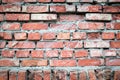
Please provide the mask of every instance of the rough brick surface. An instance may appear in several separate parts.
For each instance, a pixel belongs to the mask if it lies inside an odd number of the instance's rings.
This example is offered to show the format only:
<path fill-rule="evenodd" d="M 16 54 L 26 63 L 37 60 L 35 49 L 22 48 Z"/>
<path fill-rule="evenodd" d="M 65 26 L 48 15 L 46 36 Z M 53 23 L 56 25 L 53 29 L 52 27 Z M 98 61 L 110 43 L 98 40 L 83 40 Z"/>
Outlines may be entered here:
<path fill-rule="evenodd" d="M 120 34 L 120 0 L 0 0 L 0 80 L 120 80 Z"/>

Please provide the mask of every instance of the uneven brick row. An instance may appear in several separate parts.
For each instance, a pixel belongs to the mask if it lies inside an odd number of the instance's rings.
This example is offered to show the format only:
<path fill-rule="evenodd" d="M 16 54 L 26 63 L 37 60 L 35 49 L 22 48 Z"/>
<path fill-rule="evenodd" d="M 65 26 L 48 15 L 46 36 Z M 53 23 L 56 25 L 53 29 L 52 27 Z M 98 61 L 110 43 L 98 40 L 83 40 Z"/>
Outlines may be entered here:
<path fill-rule="evenodd" d="M 93 69 L 87 71 L 87 72 L 83 70 L 76 70 L 78 71 L 74 70 L 70 71 L 64 70 L 26 70 L 28 71 L 24 70 L 19 70 L 18 72 L 13 70 L 4 70 L 0 71 L 0 79 L 3 80 L 9 80 L 7 79 L 12 80 L 98 80 L 96 79 L 101 80 L 118 80 L 120 79 L 119 74 L 120 76 L 120 70 L 115 70 L 113 71 L 109 69 L 102 69 L 92 70 Z"/>

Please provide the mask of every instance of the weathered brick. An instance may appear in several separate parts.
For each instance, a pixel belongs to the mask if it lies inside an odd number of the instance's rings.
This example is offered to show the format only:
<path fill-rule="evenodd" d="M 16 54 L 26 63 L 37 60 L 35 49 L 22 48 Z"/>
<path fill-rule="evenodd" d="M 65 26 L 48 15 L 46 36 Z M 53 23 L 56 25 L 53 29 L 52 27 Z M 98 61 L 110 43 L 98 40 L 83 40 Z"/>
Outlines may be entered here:
<path fill-rule="evenodd" d="M 62 50 L 60 54 L 61 58 L 71 58 L 73 55 L 73 51 L 71 50 Z"/>
<path fill-rule="evenodd" d="M 2 0 L 3 3 L 15 3 L 22 2 L 22 0 Z"/>
<path fill-rule="evenodd" d="M 98 66 L 103 65 L 104 61 L 103 59 L 81 59 L 79 60 L 78 61 L 78 66 Z"/>
<path fill-rule="evenodd" d="M 87 48 L 109 48 L 110 46 L 109 42 L 107 41 L 84 41 L 84 47 Z"/>
<path fill-rule="evenodd" d="M 70 80 L 78 80 L 77 73 L 77 71 L 71 71 L 70 74 Z"/>
<path fill-rule="evenodd" d="M 31 20 L 57 20 L 57 15 L 55 14 L 31 14 Z"/>
<path fill-rule="evenodd" d="M 113 48 L 120 48 L 120 41 L 111 41 L 110 43 L 110 47 Z"/>
<path fill-rule="evenodd" d="M 9 32 L 0 32 L 0 38 L 6 40 L 12 40 L 12 34 Z"/>
<path fill-rule="evenodd" d="M 117 33 L 116 37 L 119 41 L 120 39 L 120 31 L 119 33 Z"/>
<path fill-rule="evenodd" d="M 0 73 L 0 80 L 8 80 L 9 79 L 8 75 L 8 71 L 6 70 L 1 70 Z"/>
<path fill-rule="evenodd" d="M 26 71 L 22 70 L 21 69 L 18 73 L 18 80 L 26 80 L 27 75 Z"/>
<path fill-rule="evenodd" d="M 37 48 L 63 48 L 63 42 L 38 42 L 37 44 Z"/>
<path fill-rule="evenodd" d="M 44 70 L 43 74 L 44 72 L 44 75 L 43 80 L 50 80 L 51 78 L 51 71 L 49 70 Z"/>
<path fill-rule="evenodd" d="M 30 42 L 20 41 L 11 41 L 9 42 L 8 43 L 8 48 L 27 48 L 25 49 L 30 48 L 35 48 L 35 43 L 34 42 Z"/>
<path fill-rule="evenodd" d="M 20 33 L 14 33 L 14 36 L 15 40 L 23 40 L 27 39 L 27 34 L 24 32 Z"/>
<path fill-rule="evenodd" d="M 4 15 L 2 14 L 0 14 L 0 21 L 3 21 L 4 19 Z"/>
<path fill-rule="evenodd" d="M 9 80 L 16 80 L 17 78 L 17 72 L 15 71 L 9 71 Z"/>
<path fill-rule="evenodd" d="M 30 32 L 32 33 L 28 33 L 28 40 L 40 40 L 41 38 L 41 34 L 37 32 Z"/>
<path fill-rule="evenodd" d="M 108 21 L 112 20 L 112 15 L 110 14 L 103 14 L 91 13 L 87 13 L 86 16 L 86 20 L 95 20 Z"/>
<path fill-rule="evenodd" d="M 38 2 L 51 2 L 51 0 L 38 0 Z"/>
<path fill-rule="evenodd" d="M 34 58 L 43 58 L 44 56 L 43 57 L 44 53 L 42 50 L 32 50 L 31 53 L 31 57 Z"/>
<path fill-rule="evenodd" d="M 29 17 L 30 19 L 30 15 L 28 14 L 9 14 L 11 13 L 5 15 L 6 20 L 11 21 L 26 21 L 30 20 Z"/>
<path fill-rule="evenodd" d="M 103 6 L 103 12 L 110 12 L 111 13 L 120 12 L 120 6 Z"/>
<path fill-rule="evenodd" d="M 47 50 L 46 53 L 46 57 L 58 57 L 59 53 L 58 55 L 58 50 Z"/>
<path fill-rule="evenodd" d="M 6 42 L 4 41 L 0 41 L 0 48 L 4 48 L 6 46 Z"/>
<path fill-rule="evenodd" d="M 36 2 L 38 0 L 24 0 L 24 2 Z"/>
<path fill-rule="evenodd" d="M 97 79 L 95 74 L 94 70 L 90 70 L 88 71 L 89 79 L 90 80 L 96 80 Z"/>
<path fill-rule="evenodd" d="M 96 5 L 90 5 L 88 6 L 84 5 L 82 6 L 77 6 L 77 11 L 80 12 L 102 12 L 102 6 Z"/>
<path fill-rule="evenodd" d="M 56 38 L 56 34 L 53 32 L 45 32 L 47 33 L 43 33 L 42 38 L 43 36 L 43 40 L 52 40 Z"/>
<path fill-rule="evenodd" d="M 88 33 L 87 37 L 88 35 L 88 39 L 92 40 L 97 39 L 101 39 L 101 36 L 99 32 L 91 32 L 93 33 Z"/>
<path fill-rule="evenodd" d="M 66 12 L 75 12 L 76 10 L 76 6 L 74 5 L 66 5 Z"/>
<path fill-rule="evenodd" d="M 104 56 L 116 56 L 116 51 L 114 50 L 104 50 L 103 52 Z"/>
<path fill-rule="evenodd" d="M 103 32 L 102 35 L 102 39 L 106 39 L 104 40 L 109 39 L 114 39 L 115 37 L 115 36 L 114 32 Z"/>
<path fill-rule="evenodd" d="M 114 80 L 119 80 L 120 78 L 119 74 L 120 76 L 120 70 L 118 70 L 114 72 Z"/>
<path fill-rule="evenodd" d="M 61 67 L 69 66 L 68 67 L 76 66 L 76 60 L 50 60 L 50 66 L 58 67 L 62 66 Z"/>
<path fill-rule="evenodd" d="M 73 39 L 77 40 L 76 39 L 78 40 L 85 39 L 86 39 L 86 33 L 84 32 L 73 32 Z"/>
<path fill-rule="evenodd" d="M 68 15 L 60 15 L 60 21 L 74 21 L 83 20 L 84 18 L 84 16 L 82 15 L 78 15 L 70 14 Z"/>
<path fill-rule="evenodd" d="M 116 59 L 118 58 L 114 59 L 106 59 L 106 66 L 120 66 L 120 62 L 119 64 L 120 60 L 120 59 Z"/>
<path fill-rule="evenodd" d="M 73 41 L 67 41 L 69 42 L 65 42 L 64 44 L 66 48 L 82 48 L 83 46 L 82 42 L 80 41 L 81 42 Z"/>
<path fill-rule="evenodd" d="M 109 0 L 109 2 L 116 2 L 114 3 L 120 2 L 119 0 Z"/>
<path fill-rule="evenodd" d="M 120 20 L 120 14 L 113 14 L 113 20 Z"/>
<path fill-rule="evenodd" d="M 4 57 L 12 57 L 10 58 L 14 57 L 15 53 L 14 50 L 2 50 L 1 54 L 3 58 Z"/>
<path fill-rule="evenodd" d="M 53 2 L 65 2 L 65 0 L 53 0 Z"/>
<path fill-rule="evenodd" d="M 22 8 L 22 12 L 33 13 L 48 12 L 48 6 L 23 6 Z"/>
<path fill-rule="evenodd" d="M 22 29 L 25 30 L 46 30 L 48 28 L 48 24 L 44 23 L 36 23 L 33 22 L 29 23 L 25 23 L 22 25 Z"/>
<path fill-rule="evenodd" d="M 1 26 L 3 30 L 20 30 L 20 23 L 15 22 L 11 23 L 6 23 L 6 22 L 1 25 L 3 26 Z"/>
<path fill-rule="evenodd" d="M 81 71 L 79 74 L 79 79 L 84 80 L 88 79 L 87 78 L 86 76 L 87 76 L 85 71 Z"/>
<path fill-rule="evenodd" d="M 120 30 L 120 23 L 118 22 L 116 23 L 106 23 L 106 28 L 109 29 Z"/>
<path fill-rule="evenodd" d="M 78 50 L 76 51 L 75 52 L 75 57 L 79 58 L 80 57 L 87 57 L 88 55 L 88 51 L 86 50 Z"/>
<path fill-rule="evenodd" d="M 95 30 L 104 29 L 104 23 L 96 22 L 80 22 L 78 25 L 79 29 L 82 30 L 80 29 L 85 30 Z"/>
<path fill-rule="evenodd" d="M 66 0 L 66 2 L 79 2 L 79 0 Z"/>
<path fill-rule="evenodd" d="M 3 67 L 1 66 L 8 67 L 6 66 L 10 67 L 15 66 L 19 66 L 19 60 L 7 59 L 0 59 L 0 66 Z"/>
<path fill-rule="evenodd" d="M 16 53 L 16 57 L 19 58 L 25 58 L 29 57 L 30 54 L 28 53 L 30 53 L 29 50 L 17 50 Z"/>
<path fill-rule="evenodd" d="M 69 32 L 67 33 L 60 32 L 59 34 L 58 32 L 57 39 L 70 39 L 70 33 Z"/>
<path fill-rule="evenodd" d="M 47 60 L 22 60 L 21 64 L 23 67 L 32 66 L 47 66 L 48 64 Z"/>
<path fill-rule="evenodd" d="M 102 50 L 95 49 L 91 49 L 93 50 L 90 50 L 90 56 L 93 57 L 99 57 L 103 56 Z"/>
<path fill-rule="evenodd" d="M 66 12 L 66 8 L 65 5 L 54 5 L 50 6 L 50 12 Z"/>

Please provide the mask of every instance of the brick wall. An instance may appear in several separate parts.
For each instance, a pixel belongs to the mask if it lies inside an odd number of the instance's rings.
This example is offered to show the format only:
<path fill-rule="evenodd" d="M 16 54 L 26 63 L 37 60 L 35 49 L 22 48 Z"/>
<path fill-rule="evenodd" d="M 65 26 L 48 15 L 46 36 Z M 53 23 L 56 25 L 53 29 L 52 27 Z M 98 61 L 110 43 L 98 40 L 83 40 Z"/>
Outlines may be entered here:
<path fill-rule="evenodd" d="M 120 22 L 120 0 L 0 0 L 0 80 L 120 80 Z"/>

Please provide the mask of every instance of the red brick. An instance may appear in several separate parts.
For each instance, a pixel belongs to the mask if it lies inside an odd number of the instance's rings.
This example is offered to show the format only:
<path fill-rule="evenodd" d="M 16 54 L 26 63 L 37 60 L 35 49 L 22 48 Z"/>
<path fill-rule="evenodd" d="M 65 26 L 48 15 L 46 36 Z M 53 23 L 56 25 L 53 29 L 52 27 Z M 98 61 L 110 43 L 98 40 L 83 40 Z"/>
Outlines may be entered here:
<path fill-rule="evenodd" d="M 100 33 L 96 32 L 91 32 L 93 33 L 88 33 L 88 39 L 92 39 L 90 40 L 97 39 L 101 39 L 101 37 Z"/>
<path fill-rule="evenodd" d="M 106 24 L 106 28 L 109 29 L 120 30 L 120 23 L 118 22 L 116 23 L 108 23 Z"/>
<path fill-rule="evenodd" d="M 77 71 L 71 71 L 70 74 L 70 80 L 78 80 L 77 73 Z"/>
<path fill-rule="evenodd" d="M 32 33 L 28 33 L 28 40 L 40 40 L 41 38 L 41 34 L 37 32 L 30 32 Z"/>
<path fill-rule="evenodd" d="M 119 41 L 120 39 L 120 31 L 119 33 L 117 33 L 116 37 Z"/>
<path fill-rule="evenodd" d="M 84 43 L 84 47 L 87 48 L 109 48 L 110 46 L 109 42 L 107 41 L 85 41 Z"/>
<path fill-rule="evenodd" d="M 103 14 L 91 13 L 87 13 L 86 16 L 86 20 L 95 20 L 108 21 L 112 20 L 112 15 L 110 14 Z"/>
<path fill-rule="evenodd" d="M 4 10 L 4 6 L 2 5 L 0 5 L 0 12 L 3 12 Z M 0 14 L 2 17 L 3 15 L 4 14 Z"/>
<path fill-rule="evenodd" d="M 37 48 L 63 48 L 63 42 L 38 42 L 37 44 Z"/>
<path fill-rule="evenodd" d="M 30 17 L 30 15 L 28 14 L 6 14 L 5 16 L 6 20 L 13 21 L 28 21 Z"/>
<path fill-rule="evenodd" d="M 87 80 L 86 76 L 86 72 L 85 71 L 81 71 L 79 74 L 79 76 L 80 80 Z"/>
<path fill-rule="evenodd" d="M 46 53 L 46 57 L 58 57 L 59 53 L 58 55 L 58 50 L 47 50 Z"/>
<path fill-rule="evenodd" d="M 90 56 L 93 57 L 99 57 L 103 56 L 102 50 L 94 49 L 92 50 L 90 50 Z"/>
<path fill-rule="evenodd" d="M 77 40 L 86 39 L 86 33 L 84 32 L 73 32 L 73 39 L 79 39 Z"/>
<path fill-rule="evenodd" d="M 55 30 L 75 30 L 77 26 L 76 24 L 71 24 L 67 23 L 65 24 L 52 24 L 50 25 L 50 29 Z"/>
<path fill-rule="evenodd" d="M 61 80 L 67 80 L 67 71 L 65 70 L 54 70 L 53 72 L 53 76 L 52 80 L 58 80 L 56 79 Z"/>
<path fill-rule="evenodd" d="M 22 2 L 22 0 L 2 0 L 3 3 L 15 3 Z"/>
<path fill-rule="evenodd" d="M 4 19 L 4 15 L 2 14 L 0 14 L 0 21 L 3 21 Z"/>
<path fill-rule="evenodd" d="M 60 54 L 61 58 L 71 58 L 73 55 L 73 51 L 71 50 L 62 50 Z"/>
<path fill-rule="evenodd" d="M 38 0 L 38 2 L 51 2 L 51 0 Z"/>
<path fill-rule="evenodd" d="M 92 22 L 80 22 L 78 25 L 79 29 L 83 29 L 88 30 L 86 29 L 90 30 L 93 30 L 104 29 L 104 23 Z"/>
<path fill-rule="evenodd" d="M 23 12 L 32 13 L 47 12 L 48 12 L 48 6 L 23 6 L 22 9 Z"/>
<path fill-rule="evenodd" d="M 80 59 L 82 60 L 78 60 L 78 66 L 98 66 L 103 65 L 104 61 L 103 59 Z"/>
<path fill-rule="evenodd" d="M 70 39 L 70 33 L 69 32 L 65 33 L 62 32 L 58 33 L 57 38 L 58 39 Z"/>
<path fill-rule="evenodd" d="M 47 33 L 43 33 L 43 34 L 42 37 L 43 35 L 43 40 L 52 40 L 56 38 L 56 34 L 53 32 L 45 32 Z"/>
<path fill-rule="evenodd" d="M 23 40 L 27 39 L 27 34 L 24 32 L 20 33 L 14 33 L 14 36 L 15 40 Z"/>
<path fill-rule="evenodd" d="M 82 15 L 72 15 L 74 14 L 70 15 L 71 14 L 67 15 L 60 15 L 60 21 L 74 21 L 83 20 L 84 18 L 84 16 Z"/>
<path fill-rule="evenodd" d="M 4 6 L 4 10 L 2 11 L 7 12 L 20 12 L 21 10 L 21 6 L 9 4 L 5 5 Z"/>
<path fill-rule="evenodd" d="M 114 50 L 104 50 L 103 52 L 104 56 L 116 56 L 116 51 Z"/>
<path fill-rule="evenodd" d="M 36 2 L 36 0 L 24 0 L 24 2 Z"/>
<path fill-rule="evenodd" d="M 69 42 L 65 42 L 64 44 L 66 48 L 82 48 L 83 46 L 82 42 L 72 41 L 67 41 Z"/>
<path fill-rule="evenodd" d="M 6 46 L 6 42 L 4 41 L 0 41 L 0 48 L 4 48 Z"/>
<path fill-rule="evenodd" d="M 6 40 L 12 40 L 12 34 L 8 32 L 0 32 L 0 38 Z"/>
<path fill-rule="evenodd" d="M 20 23 L 14 22 L 12 23 L 3 23 L 1 27 L 3 28 L 1 29 L 8 30 L 20 30 Z"/>
<path fill-rule="evenodd" d="M 25 30 L 46 30 L 48 28 L 48 24 L 44 23 L 36 23 L 33 22 L 29 23 L 25 23 L 22 25 L 22 29 Z"/>
<path fill-rule="evenodd" d="M 24 71 L 20 70 L 18 73 L 18 80 L 26 80 L 27 75 L 26 71 Z"/>
<path fill-rule="evenodd" d="M 113 20 L 120 20 L 120 14 L 113 14 Z"/>
<path fill-rule="evenodd" d="M 97 78 L 96 79 L 96 75 L 94 71 L 95 70 L 90 70 L 88 71 L 89 79 L 90 80 L 96 80 Z"/>
<path fill-rule="evenodd" d="M 114 12 L 112 13 L 116 12 L 120 12 L 120 6 L 103 6 L 103 12 L 111 12 L 109 13 Z"/>
<path fill-rule="evenodd" d="M 50 6 L 50 12 L 66 12 L 66 7 L 63 5 L 57 5 L 53 6 Z"/>
<path fill-rule="evenodd" d="M 8 59 L 0 59 L 0 66 L 3 67 L 1 66 L 8 67 L 6 66 L 10 67 L 15 66 L 19 66 L 19 61 L 18 60 Z"/>
<path fill-rule="evenodd" d="M 14 57 L 15 52 L 13 51 L 15 50 L 2 50 L 1 54 L 3 58 L 4 57 Z"/>
<path fill-rule="evenodd" d="M 66 2 L 79 2 L 79 0 L 66 0 Z"/>
<path fill-rule="evenodd" d="M 8 71 L 6 70 L 1 70 L 0 73 L 0 80 L 8 80 Z"/>
<path fill-rule="evenodd" d="M 32 66 L 47 66 L 48 63 L 47 60 L 22 60 L 21 64 L 23 67 Z"/>
<path fill-rule="evenodd" d="M 110 43 L 110 47 L 113 48 L 120 48 L 120 41 L 111 41 Z"/>
<path fill-rule="evenodd" d="M 114 59 L 106 59 L 106 66 L 120 66 L 120 59 L 116 59 L 118 58 Z"/>
<path fill-rule="evenodd" d="M 104 40 L 109 39 L 114 39 L 115 37 L 115 36 L 114 32 L 103 32 L 102 35 L 102 39 L 106 39 Z"/>
<path fill-rule="evenodd" d="M 77 50 L 79 51 L 75 51 L 75 57 L 79 58 L 80 57 L 87 57 L 88 55 L 88 51 L 86 50 Z"/>
<path fill-rule="evenodd" d="M 120 76 L 120 70 L 118 70 L 114 72 L 114 80 L 119 80 L 120 78 L 119 74 Z"/>
<path fill-rule="evenodd" d="M 96 5 L 90 5 L 88 6 L 84 5 L 82 6 L 77 6 L 77 11 L 80 12 L 102 12 L 102 6 Z"/>
<path fill-rule="evenodd" d="M 33 42 L 29 42 L 21 41 L 17 42 L 19 41 L 11 41 L 9 42 L 8 43 L 8 48 L 27 48 L 25 49 L 30 48 L 35 48 L 35 43 Z"/>
<path fill-rule="evenodd" d="M 17 72 L 15 71 L 9 71 L 9 80 L 16 80 L 17 78 Z"/>
<path fill-rule="evenodd" d="M 51 71 L 49 70 L 44 70 L 43 74 L 44 72 L 44 75 L 43 80 L 50 80 L 51 78 L 51 73 L 50 75 Z"/>
<path fill-rule="evenodd" d="M 65 0 L 53 0 L 53 2 L 65 2 Z"/>
<path fill-rule="evenodd" d="M 43 58 L 44 56 L 43 57 L 44 53 L 42 50 L 32 50 L 31 53 L 31 57 L 34 58 Z"/>
<path fill-rule="evenodd" d="M 116 2 L 114 3 L 120 2 L 119 0 L 109 0 L 109 2 Z"/>
<path fill-rule="evenodd" d="M 66 11 L 69 12 L 75 12 L 76 10 L 76 6 L 74 5 L 66 5 Z M 78 17 L 79 17 L 79 16 L 78 15 Z"/>
<path fill-rule="evenodd" d="M 31 20 L 57 20 L 57 15 L 55 14 L 31 14 Z"/>
<path fill-rule="evenodd" d="M 59 67 L 63 67 L 68 66 L 69 67 L 76 66 L 76 61 L 74 60 L 50 60 L 50 66 Z"/>
<path fill-rule="evenodd" d="M 43 75 L 41 70 L 37 70 L 39 71 L 34 71 L 34 75 L 33 79 L 36 80 L 42 80 L 43 79 Z"/>
<path fill-rule="evenodd" d="M 16 53 L 16 57 L 19 58 L 25 58 L 29 57 L 29 52 L 30 54 L 29 50 L 17 50 Z"/>

